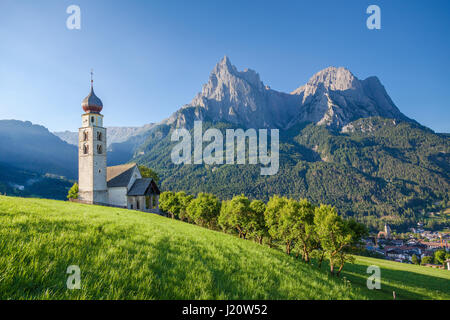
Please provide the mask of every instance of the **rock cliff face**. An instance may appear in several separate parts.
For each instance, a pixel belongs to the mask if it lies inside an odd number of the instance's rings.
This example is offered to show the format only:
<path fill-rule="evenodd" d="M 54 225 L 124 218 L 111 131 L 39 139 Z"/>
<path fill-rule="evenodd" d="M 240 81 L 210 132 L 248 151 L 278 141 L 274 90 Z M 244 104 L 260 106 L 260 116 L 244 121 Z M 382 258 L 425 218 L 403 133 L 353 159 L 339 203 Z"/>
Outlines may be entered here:
<path fill-rule="evenodd" d="M 334 127 L 340 128 L 357 119 L 377 116 L 396 119 L 410 120 L 401 113 L 390 98 L 385 89 L 377 77 L 371 77 L 362 81 L 356 78 L 348 69 L 342 68 L 329 67 L 317 73 L 305 84 L 291 93 L 300 97 L 302 106 L 301 111 L 298 116 L 291 123 L 307 121 Z"/>
<path fill-rule="evenodd" d="M 208 117 L 214 121 L 226 121 L 247 127 L 264 128 L 276 128 L 285 129 L 301 122 L 311 122 L 337 128 L 341 128 L 350 122 L 360 118 L 375 116 L 406 120 L 410 120 L 401 113 L 392 101 L 377 77 L 371 77 L 361 81 L 348 70 L 344 68 L 329 67 L 315 74 L 307 83 L 289 94 L 273 90 L 263 84 L 258 74 L 254 71 L 249 69 L 240 72 L 231 63 L 229 57 L 225 57 L 214 67 L 208 81 L 190 103 L 186 105 L 166 120 L 166 124 L 174 124 L 178 126 L 191 126 L 194 120 L 201 120 Z"/>
<path fill-rule="evenodd" d="M 180 126 L 189 125 L 185 120 L 192 120 L 191 116 L 198 116 L 198 120 L 207 115 L 211 120 L 218 121 L 222 120 L 248 127 L 286 127 L 291 117 L 298 114 L 300 106 L 300 101 L 297 96 L 272 90 L 263 84 L 258 73 L 249 69 L 240 72 L 231 63 L 228 57 L 224 57 L 214 68 L 207 83 L 203 87 L 201 92 L 188 104 L 174 114 L 168 121 L 169 124 L 175 123 Z M 194 113 L 188 110 L 196 107 L 200 107 Z"/>

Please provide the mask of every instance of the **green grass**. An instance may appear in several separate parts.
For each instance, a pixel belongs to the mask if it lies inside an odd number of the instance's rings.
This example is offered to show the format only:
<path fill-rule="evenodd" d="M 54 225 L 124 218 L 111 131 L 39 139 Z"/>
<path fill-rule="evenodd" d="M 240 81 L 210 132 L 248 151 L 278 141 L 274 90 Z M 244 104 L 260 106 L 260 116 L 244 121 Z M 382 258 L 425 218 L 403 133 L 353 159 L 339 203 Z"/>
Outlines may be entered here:
<path fill-rule="evenodd" d="M 381 290 L 371 290 L 371 299 L 383 299 L 388 298 L 392 299 L 395 290 L 397 299 L 412 299 L 416 300 L 423 299 L 450 299 L 450 271 L 421 266 L 371 258 L 367 257 L 355 256 L 356 260 L 354 264 L 349 264 L 344 268 L 343 275 L 353 283 L 362 286 L 366 286 L 367 276 L 366 271 L 368 265 L 375 265 L 381 268 Z"/>
<path fill-rule="evenodd" d="M 0 196 L 0 299 L 375 299 L 391 299 L 393 289 L 401 299 L 419 299 L 450 298 L 449 288 L 450 272 L 359 257 L 355 265 L 347 265 L 343 274 L 351 281 L 350 286 L 340 279 L 329 277 L 325 267 L 321 270 L 301 262 L 279 251 L 228 235 L 147 213 L 49 200 L 15 198 Z M 382 268 L 382 290 L 376 291 L 366 289 L 366 265 L 377 264 Z M 81 290 L 67 290 L 66 285 L 67 275 L 66 270 L 69 265 L 78 265 L 81 270 Z"/>

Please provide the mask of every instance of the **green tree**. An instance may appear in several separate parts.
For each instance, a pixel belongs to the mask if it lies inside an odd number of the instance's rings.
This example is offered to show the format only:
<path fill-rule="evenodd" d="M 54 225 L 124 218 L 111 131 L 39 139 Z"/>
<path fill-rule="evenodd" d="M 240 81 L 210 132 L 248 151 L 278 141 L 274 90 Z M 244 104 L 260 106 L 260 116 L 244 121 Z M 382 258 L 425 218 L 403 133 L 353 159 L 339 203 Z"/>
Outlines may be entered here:
<path fill-rule="evenodd" d="M 431 256 L 425 256 L 421 259 L 421 263 L 422 265 L 425 264 L 433 264 L 433 257 Z"/>
<path fill-rule="evenodd" d="M 414 253 L 411 259 L 413 264 L 420 265 L 420 260 Z"/>
<path fill-rule="evenodd" d="M 288 204 L 289 200 L 285 197 L 280 197 L 275 195 L 269 199 L 266 207 L 265 216 L 266 225 L 271 239 L 281 240 L 285 243 L 286 249 L 286 253 L 290 255 L 292 244 L 292 235 L 287 227 L 288 224 L 285 217 L 283 219 L 282 215 L 286 212 L 290 210 L 285 208 Z"/>
<path fill-rule="evenodd" d="M 302 253 L 302 257 L 304 261 L 309 263 L 311 254 L 313 250 L 318 248 L 319 243 L 316 241 L 317 239 L 315 232 L 316 232 L 314 224 L 314 212 L 315 208 L 310 202 L 305 199 L 299 201 L 297 207 L 296 205 L 296 210 L 292 212 L 293 216 L 291 221 L 292 225 L 293 239 L 295 241 L 295 245 Z"/>
<path fill-rule="evenodd" d="M 70 199 L 78 199 L 79 188 L 78 183 L 74 183 L 74 184 L 70 189 L 68 192 L 67 198 Z"/>
<path fill-rule="evenodd" d="M 360 223 L 353 219 L 348 219 L 350 220 L 346 220 L 347 231 L 349 232 L 351 236 L 351 240 L 350 245 L 351 245 L 353 249 L 358 249 L 357 246 L 362 245 L 362 244 L 361 240 L 369 235 L 369 231 L 367 227 L 364 224 Z"/>
<path fill-rule="evenodd" d="M 434 253 L 434 259 L 436 263 L 444 265 L 444 264 L 446 260 L 446 251 L 444 250 L 439 250 Z"/>
<path fill-rule="evenodd" d="M 234 228 L 238 231 L 239 237 L 245 239 L 249 231 L 250 225 L 250 220 L 252 212 L 249 199 L 243 195 L 233 197 L 233 199 L 221 207 L 219 220 L 219 224 L 224 228 L 230 227 Z"/>
<path fill-rule="evenodd" d="M 231 201 L 229 200 L 224 200 L 226 201 L 222 201 L 221 206 L 220 212 L 218 218 L 218 224 L 222 229 L 225 232 L 235 231 L 234 226 L 231 225 L 231 220 L 229 216 L 230 216 L 231 212 Z"/>
<path fill-rule="evenodd" d="M 172 218 L 173 220 L 176 216 L 178 217 L 180 210 L 180 203 L 179 203 L 177 195 L 173 192 L 172 191 L 168 191 L 160 194 L 159 201 L 159 206 L 161 210 L 169 214 Z"/>
<path fill-rule="evenodd" d="M 263 238 L 268 236 L 268 229 L 265 222 L 265 218 L 264 214 L 266 209 L 266 206 L 264 202 L 260 200 L 253 200 L 250 204 L 250 209 L 251 211 L 249 221 L 249 230 L 250 234 L 254 237 L 259 244 L 263 244 Z"/>
<path fill-rule="evenodd" d="M 157 183 L 158 183 L 160 179 L 159 176 L 154 170 L 143 165 L 139 165 L 138 167 L 142 177 L 145 178 L 151 178 Z"/>
<path fill-rule="evenodd" d="M 321 205 L 315 209 L 314 223 L 316 227 L 316 231 L 320 239 L 321 246 L 329 260 L 330 268 L 330 273 L 334 276 L 334 267 L 337 263 L 340 267 L 338 273 L 339 274 L 345 262 L 351 258 L 351 256 L 347 255 L 343 252 L 344 248 L 352 243 L 352 235 L 349 231 L 348 226 L 338 214 L 335 208 L 328 205 Z"/>
<path fill-rule="evenodd" d="M 289 255 L 291 252 L 296 239 L 297 234 L 296 229 L 296 225 L 298 218 L 300 207 L 299 203 L 293 199 L 287 199 L 284 206 L 280 209 L 279 218 L 279 229 L 278 227 L 279 234 L 279 238 L 285 242 L 286 246 L 286 253 Z"/>
<path fill-rule="evenodd" d="M 176 193 L 177 200 L 179 205 L 178 216 L 182 221 L 186 220 L 190 223 L 191 219 L 187 212 L 187 208 L 190 203 L 194 198 L 192 195 L 188 195 L 183 191 L 181 191 Z"/>
<path fill-rule="evenodd" d="M 211 194 L 205 193 L 199 193 L 197 197 L 191 201 L 187 207 L 187 213 L 195 223 L 205 227 L 213 228 L 217 222 L 217 218 L 220 212 L 221 204 L 217 197 Z"/>
<path fill-rule="evenodd" d="M 366 226 L 352 219 L 349 220 L 343 220 L 344 224 L 344 228 L 342 230 L 344 236 L 349 237 L 349 242 L 339 251 L 338 255 L 339 270 L 338 268 L 337 275 L 339 276 L 346 262 L 354 262 L 354 258 L 352 254 L 356 253 L 361 251 L 362 239 L 364 236 L 368 236 L 369 232 Z"/>

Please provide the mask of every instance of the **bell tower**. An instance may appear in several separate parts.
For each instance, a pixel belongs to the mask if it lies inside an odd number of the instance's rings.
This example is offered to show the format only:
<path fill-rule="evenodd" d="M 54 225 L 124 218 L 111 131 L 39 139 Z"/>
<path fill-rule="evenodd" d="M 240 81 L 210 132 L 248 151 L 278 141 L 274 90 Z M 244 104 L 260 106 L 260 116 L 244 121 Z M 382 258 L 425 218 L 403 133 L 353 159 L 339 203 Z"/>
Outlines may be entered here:
<path fill-rule="evenodd" d="M 78 177 L 79 191 L 79 200 L 89 203 L 108 204 L 107 174 L 106 155 L 107 151 L 106 146 L 106 128 L 103 127 L 103 115 L 99 113 L 102 111 L 103 107 L 102 101 L 95 95 L 93 87 L 93 74 L 91 71 L 91 90 L 88 96 L 82 102 L 82 107 L 85 113 L 82 116 L 82 125 L 79 131 L 79 173 Z"/>

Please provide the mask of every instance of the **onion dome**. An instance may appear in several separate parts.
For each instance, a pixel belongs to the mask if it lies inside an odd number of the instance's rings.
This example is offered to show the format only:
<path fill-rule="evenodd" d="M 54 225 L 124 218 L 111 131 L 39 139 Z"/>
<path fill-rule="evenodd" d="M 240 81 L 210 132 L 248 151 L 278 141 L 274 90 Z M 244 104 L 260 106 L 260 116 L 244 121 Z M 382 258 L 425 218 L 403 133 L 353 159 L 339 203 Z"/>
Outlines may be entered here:
<path fill-rule="evenodd" d="M 95 95 L 93 87 L 93 81 L 91 78 L 91 90 L 89 94 L 82 102 L 82 106 L 83 110 L 87 113 L 99 113 L 102 111 L 103 107 L 102 101 Z"/>

